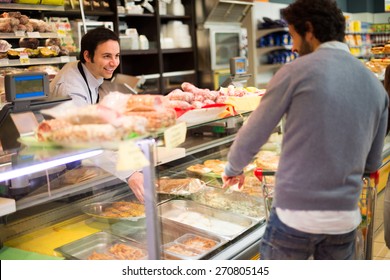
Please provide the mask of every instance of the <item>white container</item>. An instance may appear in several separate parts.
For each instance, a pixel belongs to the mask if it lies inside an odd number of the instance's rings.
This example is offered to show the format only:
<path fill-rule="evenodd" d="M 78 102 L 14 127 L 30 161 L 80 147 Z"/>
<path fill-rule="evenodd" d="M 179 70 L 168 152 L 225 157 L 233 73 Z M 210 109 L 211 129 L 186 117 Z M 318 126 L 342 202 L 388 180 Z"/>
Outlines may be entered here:
<path fill-rule="evenodd" d="M 139 45 L 141 50 L 145 50 L 149 49 L 149 42 L 146 36 L 144 35 L 140 35 L 139 38 Z"/>
<path fill-rule="evenodd" d="M 167 3 L 163 2 L 164 1 L 159 1 L 159 14 L 162 15 L 166 15 L 167 13 Z"/>

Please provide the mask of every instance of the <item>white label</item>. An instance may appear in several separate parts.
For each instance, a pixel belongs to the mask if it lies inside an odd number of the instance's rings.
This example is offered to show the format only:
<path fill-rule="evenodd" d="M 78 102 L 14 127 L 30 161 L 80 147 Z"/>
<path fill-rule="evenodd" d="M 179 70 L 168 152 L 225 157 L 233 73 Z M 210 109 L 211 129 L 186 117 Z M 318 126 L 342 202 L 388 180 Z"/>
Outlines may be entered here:
<path fill-rule="evenodd" d="M 39 32 L 27 32 L 27 36 L 33 38 L 41 38 L 41 36 Z"/>
<path fill-rule="evenodd" d="M 133 141 L 129 140 L 130 141 L 124 141 L 120 143 L 118 151 L 118 158 L 116 168 L 118 171 L 133 170 L 138 170 L 150 165 L 150 163 L 145 156 L 139 147 Z"/>
<path fill-rule="evenodd" d="M 66 63 L 70 61 L 69 56 L 61 56 L 60 59 L 62 63 Z"/>
<path fill-rule="evenodd" d="M 20 53 L 20 59 L 19 59 L 21 64 L 28 64 L 30 61 L 27 53 L 21 52 Z"/>
<path fill-rule="evenodd" d="M 5 59 L 0 59 L 0 66 L 8 66 L 9 64 L 9 59 L 7 58 L 3 58 Z"/>
<path fill-rule="evenodd" d="M 21 36 L 25 36 L 25 31 L 15 31 L 15 36 L 20 37 Z"/>
<path fill-rule="evenodd" d="M 185 122 L 181 122 L 177 124 L 171 127 L 170 127 L 164 131 L 164 136 L 165 146 L 168 148 L 172 148 L 176 147 L 185 141 L 186 137 L 187 129 Z"/>

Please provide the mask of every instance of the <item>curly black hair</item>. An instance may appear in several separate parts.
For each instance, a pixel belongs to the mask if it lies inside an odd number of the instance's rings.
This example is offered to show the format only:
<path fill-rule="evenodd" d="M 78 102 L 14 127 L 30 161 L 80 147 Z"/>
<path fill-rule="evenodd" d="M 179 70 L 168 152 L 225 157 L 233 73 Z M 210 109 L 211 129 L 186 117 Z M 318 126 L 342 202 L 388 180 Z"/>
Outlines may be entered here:
<path fill-rule="evenodd" d="M 345 38 L 345 18 L 341 10 L 337 6 L 336 1 L 332 0 L 297 0 L 281 11 L 282 18 L 290 25 L 292 25 L 299 35 L 304 36 L 308 29 L 308 23 L 310 22 L 313 27 L 313 34 L 321 43 L 334 40 L 343 42 Z"/>

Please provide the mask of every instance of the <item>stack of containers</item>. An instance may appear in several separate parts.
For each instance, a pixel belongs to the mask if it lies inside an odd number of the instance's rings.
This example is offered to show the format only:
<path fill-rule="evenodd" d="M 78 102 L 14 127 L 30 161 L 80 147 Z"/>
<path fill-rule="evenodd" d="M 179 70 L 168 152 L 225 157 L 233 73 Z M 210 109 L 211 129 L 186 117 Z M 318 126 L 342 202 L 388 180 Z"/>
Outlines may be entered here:
<path fill-rule="evenodd" d="M 175 21 L 170 21 L 166 24 L 162 25 L 161 32 L 161 44 L 162 48 L 189 48 L 192 46 L 191 37 L 189 31 L 189 25 L 185 24 L 181 21 L 173 20 Z"/>

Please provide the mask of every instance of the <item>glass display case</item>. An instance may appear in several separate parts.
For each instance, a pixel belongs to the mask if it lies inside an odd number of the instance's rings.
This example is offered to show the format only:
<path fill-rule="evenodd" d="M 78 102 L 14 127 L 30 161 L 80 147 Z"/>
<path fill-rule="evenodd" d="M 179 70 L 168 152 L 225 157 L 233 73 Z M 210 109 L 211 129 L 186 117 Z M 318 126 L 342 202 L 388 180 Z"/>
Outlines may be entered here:
<path fill-rule="evenodd" d="M 137 142 L 144 154 L 153 164 L 143 168 L 145 191 L 145 206 L 140 204 L 126 183 L 126 179 L 130 172 L 113 172 L 118 153 L 97 148 L 72 150 L 42 146 L 34 147 L 23 144 L 17 149 L 2 152 L 0 156 L 0 188 L 1 244 L 6 248 L 24 252 L 22 260 L 33 254 L 38 258 L 81 259 L 131 258 L 158 259 L 249 259 L 258 258 L 258 244 L 264 232 L 265 222 L 264 204 L 260 192 L 246 193 L 231 189 L 221 189 L 220 172 L 236 133 L 251 112 L 244 112 L 233 117 L 210 120 L 188 126 L 185 142 L 178 147 L 168 149 L 164 144 L 163 135 L 157 135 Z M 253 171 L 249 165 L 247 172 L 250 184 L 258 191 L 261 183 L 252 176 Z M 116 254 L 118 250 L 126 253 L 120 257 Z M 115 212 L 124 208 L 126 214 Z M 22 255 L 16 254 L 13 258 L 18 259 Z"/>

